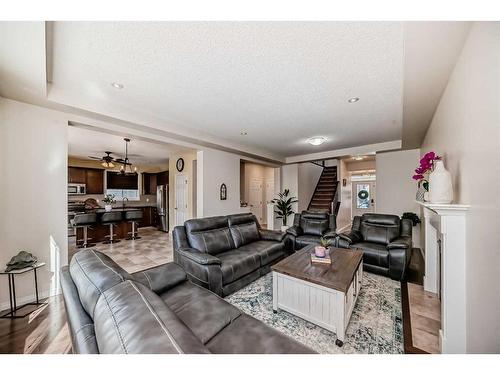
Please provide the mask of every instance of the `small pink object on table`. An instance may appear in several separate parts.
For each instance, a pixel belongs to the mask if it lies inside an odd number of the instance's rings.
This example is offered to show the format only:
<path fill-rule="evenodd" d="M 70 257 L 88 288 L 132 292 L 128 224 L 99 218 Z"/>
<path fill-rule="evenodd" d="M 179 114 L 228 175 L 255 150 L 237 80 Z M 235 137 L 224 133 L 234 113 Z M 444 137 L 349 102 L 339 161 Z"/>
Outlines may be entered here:
<path fill-rule="evenodd" d="M 326 248 L 322 246 L 316 246 L 315 249 L 315 256 L 322 258 L 324 258 L 326 255 Z"/>

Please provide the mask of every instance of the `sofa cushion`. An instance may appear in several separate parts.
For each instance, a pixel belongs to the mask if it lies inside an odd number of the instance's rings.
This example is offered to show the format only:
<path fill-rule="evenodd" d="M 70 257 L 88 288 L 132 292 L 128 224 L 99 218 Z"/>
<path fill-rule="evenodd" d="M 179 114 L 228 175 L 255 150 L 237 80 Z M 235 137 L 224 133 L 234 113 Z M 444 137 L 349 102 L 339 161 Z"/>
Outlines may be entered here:
<path fill-rule="evenodd" d="M 73 257 L 71 261 L 69 270 L 73 281 L 77 289 L 81 304 L 89 316 L 94 319 L 94 309 L 101 294 L 108 289 L 122 282 L 133 278 L 130 274 L 117 265 L 113 260 L 103 253 L 93 250 L 83 250 L 76 253 Z"/>
<path fill-rule="evenodd" d="M 400 234 L 400 221 L 399 217 L 395 215 L 373 214 L 363 214 L 360 225 L 360 230 L 364 241 L 386 245 L 396 239 Z"/>
<path fill-rule="evenodd" d="M 303 215 L 300 220 L 300 225 L 305 235 L 311 235 L 322 236 L 324 232 L 328 230 L 329 226 L 329 222 L 327 218 L 313 217 L 305 216 Z"/>
<path fill-rule="evenodd" d="M 241 250 L 256 253 L 260 258 L 260 265 L 261 267 L 266 265 L 281 257 L 281 256 L 285 254 L 285 246 L 283 242 L 268 241 L 260 240 L 241 247 L 238 249 Z"/>
<path fill-rule="evenodd" d="M 351 245 L 350 244 L 350 248 L 355 249 L 362 250 L 364 254 L 363 253 L 363 258 L 364 262 L 370 264 L 386 268 L 389 267 L 389 253 L 384 245 L 379 244 L 370 242 L 359 242 Z"/>
<path fill-rule="evenodd" d="M 145 354 L 149 353 L 174 354 L 180 353 L 201 354 L 210 352 L 192 332 L 160 298 L 148 288 L 140 283 L 126 280 L 103 292 L 97 303 L 94 323 L 97 341 L 100 353 L 138 353 Z"/>
<path fill-rule="evenodd" d="M 260 236 L 258 228 L 255 222 L 251 222 L 243 224 L 231 226 L 230 229 L 231 234 L 236 247 L 237 248 L 242 247 L 240 246 L 246 245 L 259 240 Z"/>
<path fill-rule="evenodd" d="M 238 249 L 218 254 L 218 257 L 221 261 L 222 281 L 223 285 L 230 283 L 251 272 L 259 268 L 260 266 L 260 258 L 257 253 Z"/>
<path fill-rule="evenodd" d="M 198 219 L 193 219 L 185 221 L 185 228 L 188 240 L 191 247 L 203 252 L 213 255 L 235 248 L 235 246 L 229 230 L 227 217 L 219 216 L 221 217 L 214 217 Z"/>
<path fill-rule="evenodd" d="M 206 345 L 212 353 L 237 354 L 311 354 L 315 353 L 314 351 L 254 318 L 245 314 L 243 314 L 230 325 L 224 329 L 211 340 Z"/>
<path fill-rule="evenodd" d="M 188 328 L 204 343 L 208 341 L 220 331 L 238 317 L 242 314 L 238 309 L 220 298 L 213 293 L 201 287 L 190 282 L 185 282 L 160 295 L 160 297 L 177 315 Z"/>

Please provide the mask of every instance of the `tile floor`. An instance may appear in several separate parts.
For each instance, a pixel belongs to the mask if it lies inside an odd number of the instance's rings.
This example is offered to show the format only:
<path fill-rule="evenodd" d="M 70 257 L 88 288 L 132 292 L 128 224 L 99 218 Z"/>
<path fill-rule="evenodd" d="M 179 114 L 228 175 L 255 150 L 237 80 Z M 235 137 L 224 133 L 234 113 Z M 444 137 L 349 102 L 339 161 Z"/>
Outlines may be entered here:
<path fill-rule="evenodd" d="M 163 232 L 151 227 L 139 228 L 139 233 L 141 239 L 130 241 L 126 239 L 114 244 L 104 244 L 100 243 L 91 249 L 100 251 L 111 257 L 117 263 L 129 273 L 135 272 L 169 262 L 173 260 L 173 254 L 172 241 L 168 233 Z M 77 251 L 82 250 L 75 247 L 74 237 L 70 239 L 69 248 L 69 255 L 70 259 Z"/>
<path fill-rule="evenodd" d="M 413 346 L 429 353 L 440 353 L 439 344 L 439 330 L 441 326 L 441 322 L 440 301 L 435 294 L 424 291 L 423 286 L 412 283 L 408 283 L 408 290 L 410 311 Z"/>

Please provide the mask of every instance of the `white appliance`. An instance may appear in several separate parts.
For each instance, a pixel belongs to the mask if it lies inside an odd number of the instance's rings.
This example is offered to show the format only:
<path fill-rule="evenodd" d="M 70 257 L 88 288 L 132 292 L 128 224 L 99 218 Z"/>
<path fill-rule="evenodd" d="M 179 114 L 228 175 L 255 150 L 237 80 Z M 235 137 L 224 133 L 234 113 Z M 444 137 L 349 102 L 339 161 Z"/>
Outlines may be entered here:
<path fill-rule="evenodd" d="M 85 195 L 86 193 L 86 184 L 73 183 L 69 183 L 68 186 L 68 195 Z"/>

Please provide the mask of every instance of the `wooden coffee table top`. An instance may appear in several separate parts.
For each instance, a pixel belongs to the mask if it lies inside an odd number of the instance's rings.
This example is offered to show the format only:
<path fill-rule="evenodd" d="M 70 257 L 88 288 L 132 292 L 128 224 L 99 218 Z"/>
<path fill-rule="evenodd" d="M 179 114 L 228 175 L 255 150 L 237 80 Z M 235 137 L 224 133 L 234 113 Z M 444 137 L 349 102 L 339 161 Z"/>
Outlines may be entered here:
<path fill-rule="evenodd" d="M 363 257 L 363 252 L 358 250 L 334 248 L 330 248 L 330 256 L 332 260 L 332 264 L 324 264 L 312 263 L 310 255 L 316 245 L 309 245 L 271 267 L 273 271 L 306 281 L 337 290 L 346 293 L 361 262 Z"/>

